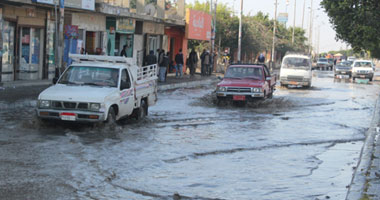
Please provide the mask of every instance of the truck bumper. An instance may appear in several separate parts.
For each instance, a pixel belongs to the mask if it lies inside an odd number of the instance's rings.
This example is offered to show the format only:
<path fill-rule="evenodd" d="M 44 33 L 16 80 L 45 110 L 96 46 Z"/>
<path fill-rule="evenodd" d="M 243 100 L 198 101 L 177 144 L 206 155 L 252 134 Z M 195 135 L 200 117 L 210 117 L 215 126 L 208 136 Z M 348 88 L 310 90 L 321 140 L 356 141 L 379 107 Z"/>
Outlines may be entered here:
<path fill-rule="evenodd" d="M 242 93 L 224 92 L 216 92 L 217 99 L 218 98 L 234 100 L 234 96 L 237 97 L 245 96 L 245 100 L 248 100 L 258 98 L 264 98 L 264 93 Z M 238 101 L 245 101 L 243 100 L 235 100 Z"/>
<path fill-rule="evenodd" d="M 283 80 L 279 82 L 283 85 L 292 85 L 303 86 L 307 86 L 311 85 L 311 82 L 309 81 L 288 81 Z"/>
<path fill-rule="evenodd" d="M 66 121 L 90 122 L 100 122 L 105 121 L 105 114 L 101 112 L 82 111 L 74 110 L 61 110 L 47 109 L 43 109 L 37 108 L 36 111 L 38 117 L 44 119 L 50 119 Z"/>
<path fill-rule="evenodd" d="M 367 74 L 363 74 L 353 73 L 352 76 L 354 78 L 359 78 L 372 79 L 374 75 L 373 73 Z"/>

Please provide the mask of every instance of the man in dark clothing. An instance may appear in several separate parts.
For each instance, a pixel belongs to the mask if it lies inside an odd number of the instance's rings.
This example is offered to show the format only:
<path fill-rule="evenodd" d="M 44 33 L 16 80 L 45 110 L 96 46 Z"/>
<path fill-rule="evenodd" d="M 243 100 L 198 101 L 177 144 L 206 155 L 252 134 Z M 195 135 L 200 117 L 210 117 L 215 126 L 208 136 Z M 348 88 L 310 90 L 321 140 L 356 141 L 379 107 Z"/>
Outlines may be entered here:
<path fill-rule="evenodd" d="M 206 51 L 205 55 L 204 56 L 204 61 L 205 71 L 205 75 L 210 76 L 212 71 L 211 62 L 211 56 L 209 52 L 210 51 Z"/>
<path fill-rule="evenodd" d="M 177 78 L 179 73 L 181 78 L 182 77 L 182 73 L 184 61 L 184 58 L 182 53 L 182 49 L 180 49 L 178 55 L 177 53 L 175 57 L 176 67 L 176 76 Z"/>
<path fill-rule="evenodd" d="M 204 76 L 205 76 L 207 72 L 206 71 L 205 64 L 204 64 L 206 52 L 206 49 L 204 49 L 200 57 L 201 61 L 201 75 Z"/>
<path fill-rule="evenodd" d="M 198 56 L 194 48 L 193 48 L 189 56 L 189 61 L 190 75 L 193 76 L 194 76 L 198 60 Z"/>
<path fill-rule="evenodd" d="M 261 53 L 258 58 L 258 62 L 260 63 L 264 63 L 265 61 L 265 56 Z"/>
<path fill-rule="evenodd" d="M 126 52 L 127 45 L 124 45 L 122 51 L 121 50 L 120 56 L 127 57 Z"/>
<path fill-rule="evenodd" d="M 169 63 L 169 59 L 167 55 L 166 57 L 165 54 L 164 50 L 161 50 L 160 54 L 159 55 L 159 78 L 160 82 L 164 82 L 165 80 L 165 76 L 167 67 Z"/>
<path fill-rule="evenodd" d="M 148 53 L 150 54 L 146 56 L 145 61 L 145 65 L 148 65 L 157 64 L 157 59 L 155 55 L 154 56 L 154 51 L 152 50 Z"/>

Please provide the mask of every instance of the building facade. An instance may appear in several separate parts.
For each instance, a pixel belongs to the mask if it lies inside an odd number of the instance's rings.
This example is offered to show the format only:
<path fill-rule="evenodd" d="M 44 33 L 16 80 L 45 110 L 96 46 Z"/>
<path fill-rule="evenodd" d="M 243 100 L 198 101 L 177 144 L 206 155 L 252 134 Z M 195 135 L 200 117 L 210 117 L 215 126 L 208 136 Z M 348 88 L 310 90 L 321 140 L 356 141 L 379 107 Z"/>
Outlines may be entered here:
<path fill-rule="evenodd" d="M 120 56 L 123 49 L 126 56 L 134 58 L 140 66 L 144 64 L 144 57 L 152 50 L 163 49 L 167 51 L 171 51 L 173 56 L 177 53 L 180 47 L 184 48 L 183 39 L 185 27 L 185 0 L 172 1 L 158 0 L 153 4 L 146 4 L 144 0 L 136 0 L 135 8 L 129 0 L 65 0 L 64 17 L 64 33 L 58 33 L 58 18 L 60 10 L 57 0 L 2 0 L 0 4 L 0 82 L 23 80 L 32 80 L 51 79 L 56 76 L 57 60 L 57 42 L 58 34 L 64 34 L 64 44 L 63 63 L 64 67 L 70 64 L 69 53 L 84 53 L 96 55 L 103 55 Z"/>

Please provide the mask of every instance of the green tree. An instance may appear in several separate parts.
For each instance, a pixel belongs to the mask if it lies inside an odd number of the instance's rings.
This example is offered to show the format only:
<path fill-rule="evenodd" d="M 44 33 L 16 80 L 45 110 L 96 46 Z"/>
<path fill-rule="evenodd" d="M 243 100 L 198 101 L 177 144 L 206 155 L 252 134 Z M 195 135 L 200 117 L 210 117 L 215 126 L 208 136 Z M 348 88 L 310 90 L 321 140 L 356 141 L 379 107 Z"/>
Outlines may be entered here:
<path fill-rule="evenodd" d="M 380 29 L 380 0 L 324 0 L 320 3 L 330 17 L 330 21 L 333 25 L 336 32 L 336 37 L 350 44 L 354 49 L 357 52 L 363 49 L 371 52 L 371 56 L 375 58 L 380 58 L 380 39 L 379 35 Z"/>

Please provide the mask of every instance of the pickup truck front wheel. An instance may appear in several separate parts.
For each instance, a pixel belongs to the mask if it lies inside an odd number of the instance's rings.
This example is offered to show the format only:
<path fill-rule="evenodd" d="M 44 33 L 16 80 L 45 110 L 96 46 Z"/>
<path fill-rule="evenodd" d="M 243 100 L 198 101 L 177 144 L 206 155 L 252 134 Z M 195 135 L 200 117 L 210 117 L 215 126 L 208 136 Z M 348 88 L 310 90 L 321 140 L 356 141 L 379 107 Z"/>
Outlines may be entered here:
<path fill-rule="evenodd" d="M 113 107 L 110 107 L 108 113 L 107 117 L 106 124 L 111 125 L 116 123 L 116 116 L 115 111 Z"/>

